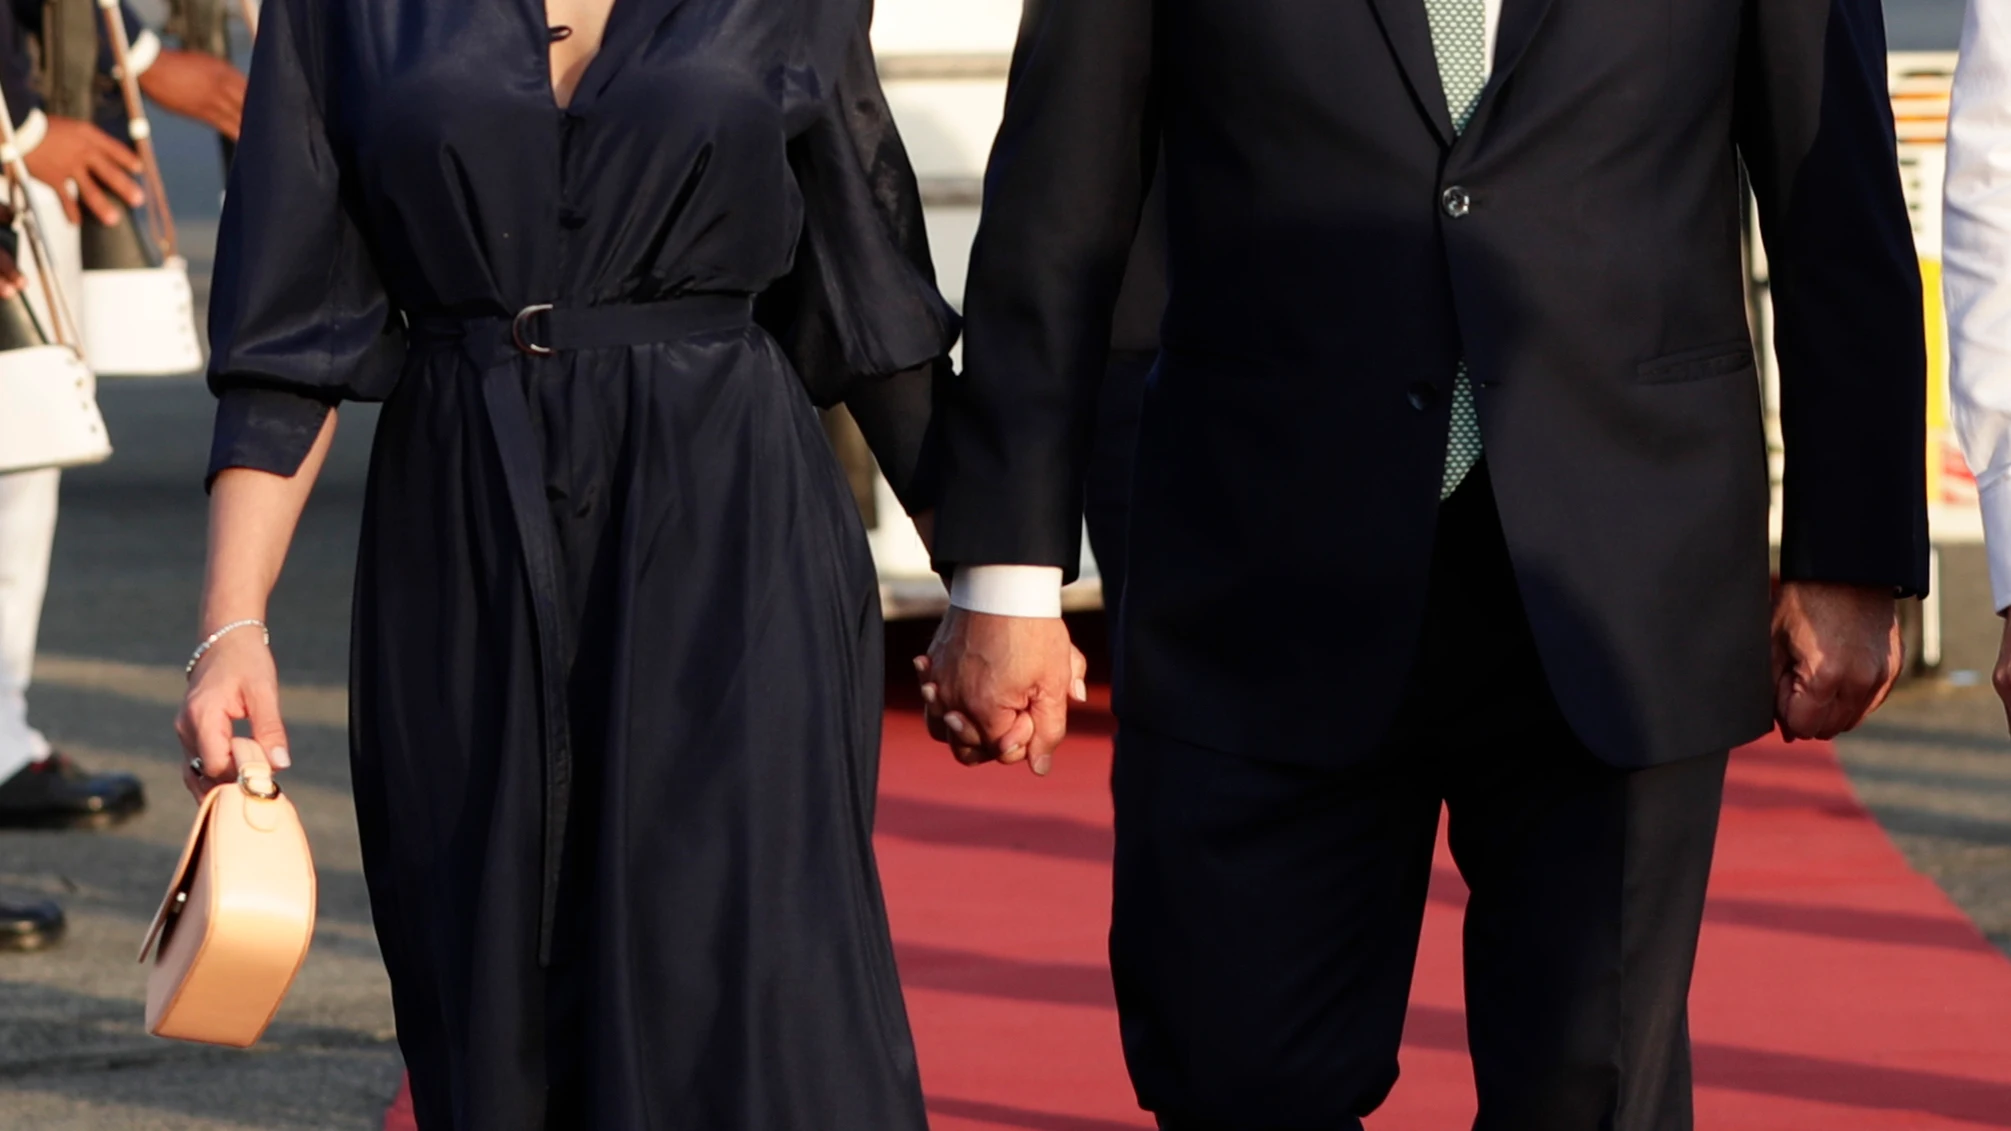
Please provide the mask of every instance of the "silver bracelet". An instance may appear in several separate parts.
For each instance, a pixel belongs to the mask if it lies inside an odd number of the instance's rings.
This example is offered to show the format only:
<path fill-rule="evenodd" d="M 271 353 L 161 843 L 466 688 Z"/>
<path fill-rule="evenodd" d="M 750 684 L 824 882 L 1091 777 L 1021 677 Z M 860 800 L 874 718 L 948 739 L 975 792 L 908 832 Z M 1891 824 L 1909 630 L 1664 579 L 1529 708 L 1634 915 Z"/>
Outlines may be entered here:
<path fill-rule="evenodd" d="M 269 647 L 271 642 L 269 629 L 264 621 L 257 619 L 244 619 L 224 625 L 209 636 L 196 647 L 185 667 L 185 677 L 190 676 L 204 655 L 226 636 L 240 628 L 255 626 L 262 630 L 265 644 Z"/>

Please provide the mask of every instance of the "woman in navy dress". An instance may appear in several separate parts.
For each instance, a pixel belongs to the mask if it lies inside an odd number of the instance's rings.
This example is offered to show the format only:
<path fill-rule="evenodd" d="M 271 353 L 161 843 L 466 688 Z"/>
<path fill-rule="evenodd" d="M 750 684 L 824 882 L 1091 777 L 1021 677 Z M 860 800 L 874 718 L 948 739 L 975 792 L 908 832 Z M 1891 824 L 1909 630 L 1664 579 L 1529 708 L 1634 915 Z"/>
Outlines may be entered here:
<path fill-rule="evenodd" d="M 847 402 L 911 511 L 925 504 L 928 404 L 957 325 L 932 283 L 914 177 L 889 117 L 866 39 L 868 0 L 423 0 L 272 0 L 266 6 L 213 278 L 211 383 L 219 398 L 203 634 L 258 620 L 344 400 L 382 400 L 361 539 L 353 645 L 353 772 L 367 878 L 420 1125 L 427 1131 L 898 1131 L 926 1126 L 870 842 L 883 674 L 876 577 L 854 503 L 812 403 Z M 237 717 L 285 764 L 274 664 L 256 623 L 227 632 L 200 656 L 179 730 L 208 777 L 231 775 L 227 733 Z"/>

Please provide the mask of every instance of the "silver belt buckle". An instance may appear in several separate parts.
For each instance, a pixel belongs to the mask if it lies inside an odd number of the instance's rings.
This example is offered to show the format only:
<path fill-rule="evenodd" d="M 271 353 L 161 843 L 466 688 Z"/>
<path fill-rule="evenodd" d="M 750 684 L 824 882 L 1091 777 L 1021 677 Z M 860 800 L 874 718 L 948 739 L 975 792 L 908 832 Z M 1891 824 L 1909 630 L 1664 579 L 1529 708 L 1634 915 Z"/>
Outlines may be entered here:
<path fill-rule="evenodd" d="M 527 336 L 527 324 L 531 317 L 554 310 L 553 303 L 527 305 L 517 313 L 512 321 L 511 332 L 512 341 L 516 348 L 527 355 L 538 356 L 552 356 L 556 351 L 552 348 L 529 340 Z"/>

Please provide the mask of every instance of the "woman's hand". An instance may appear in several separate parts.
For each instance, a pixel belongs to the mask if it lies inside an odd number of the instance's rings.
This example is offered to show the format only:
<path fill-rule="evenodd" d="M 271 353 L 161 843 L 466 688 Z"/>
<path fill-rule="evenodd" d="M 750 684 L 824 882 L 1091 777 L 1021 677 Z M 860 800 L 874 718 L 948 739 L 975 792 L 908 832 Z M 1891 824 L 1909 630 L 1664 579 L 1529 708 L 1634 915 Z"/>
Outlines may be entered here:
<path fill-rule="evenodd" d="M 263 626 L 269 597 L 279 577 L 297 523 L 332 443 L 337 416 L 329 411 L 307 455 L 292 476 L 245 467 L 221 469 L 212 483 L 208 556 L 199 623 L 206 632 L 243 624 L 215 640 L 190 673 L 190 686 L 175 728 L 188 756 L 201 760 L 202 778 L 230 780 L 239 769 L 230 749 L 237 721 L 244 720 L 274 770 L 284 770 L 291 764 L 280 711 L 277 669 Z M 199 798 L 206 785 L 192 769 L 184 780 Z"/>
<path fill-rule="evenodd" d="M 235 779 L 239 767 L 231 748 L 237 720 L 248 720 L 252 736 L 276 771 L 290 767 L 290 757 L 279 705 L 278 681 L 275 660 L 256 629 L 247 626 L 225 636 L 206 652 L 192 674 L 190 687 L 175 726 L 186 755 L 201 760 L 202 773 L 199 777 L 191 766 L 185 774 L 185 784 L 198 799 L 216 782 Z"/>

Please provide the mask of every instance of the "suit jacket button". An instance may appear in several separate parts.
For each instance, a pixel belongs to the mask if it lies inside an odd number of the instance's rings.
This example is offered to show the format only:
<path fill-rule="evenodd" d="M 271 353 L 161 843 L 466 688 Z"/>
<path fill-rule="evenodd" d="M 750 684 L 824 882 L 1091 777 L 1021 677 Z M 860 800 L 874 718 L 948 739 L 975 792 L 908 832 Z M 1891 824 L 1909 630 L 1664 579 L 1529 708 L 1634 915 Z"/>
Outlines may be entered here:
<path fill-rule="evenodd" d="M 1463 218 L 1470 213 L 1472 206 L 1472 198 L 1470 192 L 1462 186 L 1454 185 L 1445 189 L 1441 196 L 1441 206 L 1446 215 L 1454 219 Z"/>
<path fill-rule="evenodd" d="M 1413 382 L 1407 390 L 1407 400 L 1416 411 L 1425 412 L 1431 410 L 1437 402 L 1437 390 L 1428 382 Z"/>

